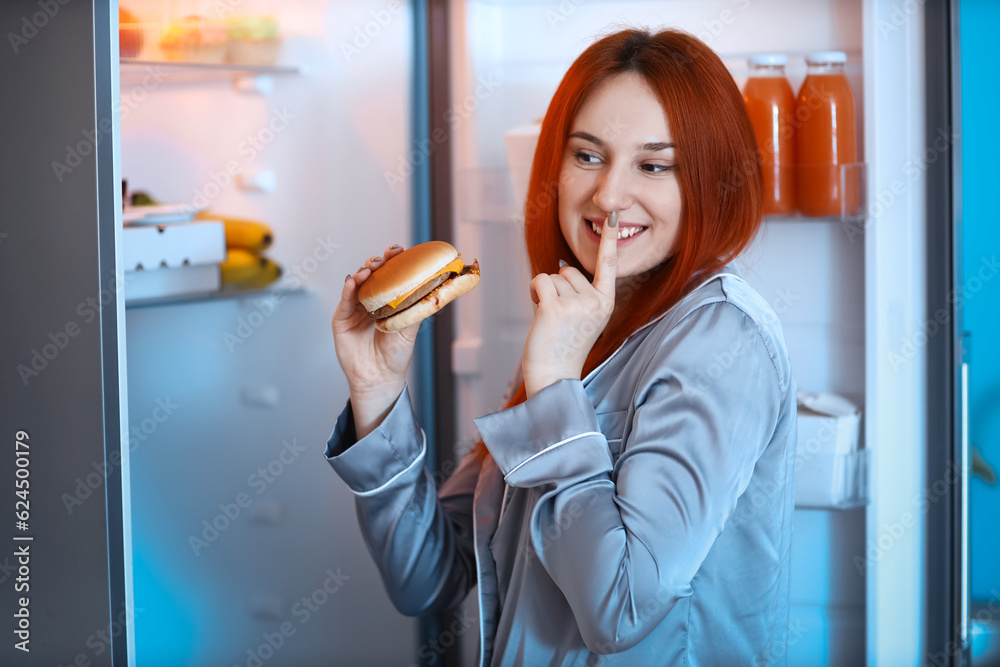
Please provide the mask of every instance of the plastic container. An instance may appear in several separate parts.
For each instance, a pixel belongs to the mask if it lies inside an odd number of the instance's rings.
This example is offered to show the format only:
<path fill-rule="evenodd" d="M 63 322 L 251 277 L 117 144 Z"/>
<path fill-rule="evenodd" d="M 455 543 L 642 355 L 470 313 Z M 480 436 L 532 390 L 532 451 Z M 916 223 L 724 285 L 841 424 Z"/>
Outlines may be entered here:
<path fill-rule="evenodd" d="M 796 211 L 794 185 L 794 130 L 795 96 L 785 75 L 786 56 L 774 54 L 753 56 L 749 61 L 751 72 L 745 86 L 743 96 L 754 130 L 760 152 L 765 190 L 764 215 L 791 215 Z"/>
<path fill-rule="evenodd" d="M 856 116 L 854 96 L 844 72 L 846 56 L 843 52 L 820 52 L 810 54 L 805 58 L 808 66 L 807 74 L 796 99 L 795 120 L 796 202 L 801 215 L 815 217 L 857 215 L 860 203 L 860 180 L 855 170 L 844 170 L 841 165 L 858 163 Z"/>

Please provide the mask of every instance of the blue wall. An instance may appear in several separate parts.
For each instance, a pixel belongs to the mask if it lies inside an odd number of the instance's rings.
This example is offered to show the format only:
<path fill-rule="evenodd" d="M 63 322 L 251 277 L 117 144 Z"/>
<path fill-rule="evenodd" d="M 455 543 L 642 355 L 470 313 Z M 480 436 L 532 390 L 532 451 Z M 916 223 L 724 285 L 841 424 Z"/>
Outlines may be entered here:
<path fill-rule="evenodd" d="M 1000 271 L 993 264 L 1000 256 L 1000 215 L 996 212 L 1000 154 L 1000 77 L 995 60 L 991 55 L 1000 21 L 1000 4 L 994 0 L 962 0 L 960 7 L 962 136 L 963 283 L 966 293 L 964 312 L 964 328 L 970 332 L 970 442 L 977 446 L 985 459 L 1000 473 L 1000 346 Z M 989 485 L 976 477 L 970 487 L 971 581 L 973 599 L 986 601 L 1000 598 L 1000 484 Z"/>

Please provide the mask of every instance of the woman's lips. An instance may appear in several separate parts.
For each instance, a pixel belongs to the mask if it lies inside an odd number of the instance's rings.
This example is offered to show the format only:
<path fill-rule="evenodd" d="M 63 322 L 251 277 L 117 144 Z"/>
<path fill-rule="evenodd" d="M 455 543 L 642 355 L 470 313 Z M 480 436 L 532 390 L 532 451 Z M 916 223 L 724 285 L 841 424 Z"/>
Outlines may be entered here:
<path fill-rule="evenodd" d="M 617 243 L 619 247 L 629 244 L 635 239 L 643 234 L 649 228 L 644 226 L 619 222 L 619 226 L 614 230 L 616 233 L 622 230 L 633 228 L 638 230 L 628 237 L 618 238 Z M 591 239 L 598 243 L 600 242 L 601 235 L 594 231 L 593 225 L 600 225 L 603 229 L 604 220 L 596 221 L 597 220 L 584 219 L 584 223 L 587 233 Z"/>

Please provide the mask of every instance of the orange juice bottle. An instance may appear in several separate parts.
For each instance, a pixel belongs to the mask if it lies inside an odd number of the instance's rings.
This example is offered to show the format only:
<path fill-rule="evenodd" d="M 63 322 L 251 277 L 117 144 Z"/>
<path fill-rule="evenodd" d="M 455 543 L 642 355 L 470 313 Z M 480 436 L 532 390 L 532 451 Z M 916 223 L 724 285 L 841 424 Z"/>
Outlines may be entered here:
<path fill-rule="evenodd" d="M 796 179 L 796 202 L 801 213 L 806 216 L 850 216 L 858 213 L 859 199 L 859 173 L 855 164 L 857 160 L 857 139 L 854 97 L 844 71 L 846 56 L 843 52 L 821 52 L 810 54 L 805 58 L 808 66 L 807 75 L 797 96 L 795 113 Z"/>
<path fill-rule="evenodd" d="M 765 190 L 764 214 L 790 215 L 795 212 L 794 183 L 794 132 L 793 119 L 795 108 L 795 96 L 785 76 L 786 55 L 771 54 L 755 56 L 750 59 L 751 72 L 745 86 L 743 96 L 757 140 L 761 158 Z"/>

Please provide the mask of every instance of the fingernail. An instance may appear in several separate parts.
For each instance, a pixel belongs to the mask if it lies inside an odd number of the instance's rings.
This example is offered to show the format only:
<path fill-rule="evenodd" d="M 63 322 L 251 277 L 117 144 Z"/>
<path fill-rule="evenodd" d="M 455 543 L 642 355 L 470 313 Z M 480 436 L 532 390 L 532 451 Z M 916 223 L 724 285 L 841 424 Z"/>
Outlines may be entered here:
<path fill-rule="evenodd" d="M 382 261 L 383 257 L 381 256 L 377 256 L 379 257 L 374 257 L 372 260 L 373 263 Z"/>
<path fill-rule="evenodd" d="M 346 278 L 345 279 L 345 283 L 349 280 L 350 280 L 352 276 L 351 274 L 347 274 Z"/>
<path fill-rule="evenodd" d="M 399 245 L 401 244 L 394 244 L 389 248 L 394 249 L 402 247 Z"/>
<path fill-rule="evenodd" d="M 560 268 L 562 268 L 568 266 L 568 263 L 565 261 L 561 259 L 560 258 L 559 263 Z"/>
<path fill-rule="evenodd" d="M 617 211 L 612 211 L 608 217 L 608 226 L 612 228 L 616 228 L 618 223 L 618 216 Z"/>

